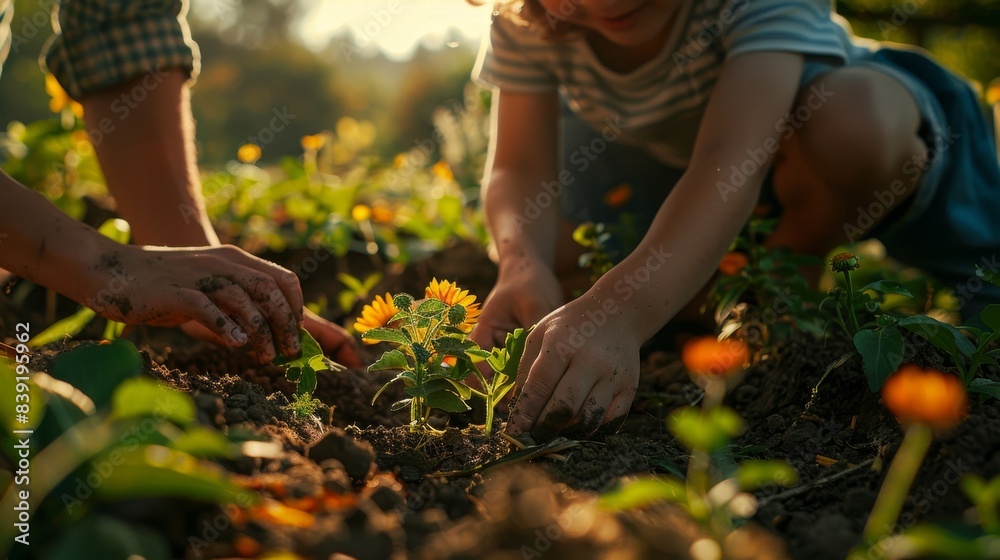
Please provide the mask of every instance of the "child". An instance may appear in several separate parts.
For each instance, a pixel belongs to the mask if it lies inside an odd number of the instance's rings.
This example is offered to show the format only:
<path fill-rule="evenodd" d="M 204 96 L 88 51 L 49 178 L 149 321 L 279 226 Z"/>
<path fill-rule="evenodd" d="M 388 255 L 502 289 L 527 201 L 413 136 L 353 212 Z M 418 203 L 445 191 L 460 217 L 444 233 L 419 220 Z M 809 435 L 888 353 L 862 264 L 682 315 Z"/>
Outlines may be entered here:
<path fill-rule="evenodd" d="M 839 244 L 876 236 L 899 261 L 923 268 L 958 289 L 967 316 L 999 295 L 976 278 L 974 265 L 995 266 L 1000 238 L 1000 222 L 991 218 L 1000 207 L 1000 175 L 992 139 L 971 88 L 917 50 L 856 39 L 832 11 L 831 2 L 819 0 L 526 0 L 500 4 L 473 76 L 494 88 L 493 137 L 483 195 L 487 221 L 498 251 L 499 275 L 473 336 L 480 344 L 493 345 L 510 328 L 538 323 L 527 344 L 519 378 L 524 390 L 507 428 L 513 435 L 528 431 L 544 438 L 573 425 L 590 432 L 626 414 L 637 390 L 640 347 L 700 291 L 762 196 L 773 196 L 783 211 L 769 244 L 821 256 Z M 567 233 L 582 220 L 613 222 L 601 197 L 624 182 L 634 191 L 622 210 L 637 215 L 644 236 L 636 249 L 578 298 L 565 304 L 557 272 L 573 266 Z"/>

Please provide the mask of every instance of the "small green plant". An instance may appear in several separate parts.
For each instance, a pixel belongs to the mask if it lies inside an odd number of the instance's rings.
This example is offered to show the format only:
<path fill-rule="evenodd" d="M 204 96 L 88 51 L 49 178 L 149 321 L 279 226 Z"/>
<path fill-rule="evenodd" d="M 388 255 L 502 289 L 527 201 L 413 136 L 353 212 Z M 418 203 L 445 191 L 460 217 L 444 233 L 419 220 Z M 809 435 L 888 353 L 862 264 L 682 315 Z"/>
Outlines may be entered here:
<path fill-rule="evenodd" d="M 357 303 L 368 299 L 372 290 L 383 279 L 383 274 L 379 272 L 374 272 L 362 280 L 346 273 L 339 273 L 336 278 L 346 287 L 338 294 L 338 301 L 341 311 L 348 313 L 352 311 Z"/>
<path fill-rule="evenodd" d="M 275 357 L 274 364 L 285 368 L 287 379 L 295 383 L 296 391 L 290 402 L 285 408 L 300 418 L 310 416 L 323 403 L 312 397 L 318 382 L 317 372 L 329 370 L 336 372 L 343 371 L 347 369 L 326 358 L 320 345 L 305 329 L 300 329 L 300 343 L 301 353 L 298 358 L 292 359 L 282 356 Z"/>
<path fill-rule="evenodd" d="M 953 375 L 934 370 L 926 370 L 909 363 L 895 372 L 882 387 L 882 400 L 891 413 L 898 419 L 906 434 L 892 462 L 864 529 L 862 542 L 849 556 L 850 560 L 867 558 L 869 552 L 881 546 L 881 542 L 892 534 L 902 511 L 906 497 L 926 456 L 935 435 L 953 430 L 967 415 L 966 395 L 962 381 Z M 995 508 L 992 513 L 995 520 Z"/>
<path fill-rule="evenodd" d="M 1000 383 L 977 378 L 982 365 L 996 365 L 1000 350 L 990 350 L 990 345 L 1000 331 L 1000 304 L 988 305 L 979 316 L 986 329 L 963 325 L 956 327 L 926 315 L 900 317 L 881 310 L 881 304 L 887 295 L 914 297 L 905 287 L 897 282 L 881 280 L 870 283 L 857 290 L 853 289 L 852 272 L 859 267 L 860 258 L 850 253 L 842 253 L 833 257 L 831 264 L 833 271 L 844 275 L 846 288 L 835 287 L 820 307 L 832 304 L 837 315 L 832 321 L 853 339 L 856 350 L 844 355 L 828 368 L 826 374 L 856 355 L 861 355 L 865 373 L 872 391 L 878 391 L 890 374 L 899 368 L 903 360 L 905 344 L 900 328 L 906 329 L 924 338 L 951 357 L 963 385 L 971 391 L 1000 398 Z M 965 333 L 972 336 L 974 343 Z"/>
<path fill-rule="evenodd" d="M 819 258 L 792 254 L 788 249 L 766 247 L 762 241 L 774 228 L 776 221 L 755 217 L 750 219 L 720 263 L 717 275 L 706 299 L 704 310 L 713 309 L 716 325 L 727 325 L 727 329 L 747 330 L 756 325 L 760 333 L 756 341 L 761 349 L 771 347 L 774 341 L 785 339 L 796 330 L 817 335 L 822 334 L 822 321 L 816 307 L 821 298 L 811 289 L 807 280 L 799 271 L 799 267 L 822 265 Z"/>
<path fill-rule="evenodd" d="M 385 384 L 372 399 L 373 403 L 387 387 L 397 382 L 402 383 L 408 397 L 393 404 L 392 410 L 410 408 L 410 426 L 412 430 L 427 429 L 427 419 L 432 408 L 451 412 L 463 412 L 470 409 L 467 401 L 474 395 L 487 402 L 486 432 L 491 433 L 494 407 L 513 386 L 513 382 L 528 330 L 519 329 L 508 336 L 504 347 L 485 351 L 468 337 L 480 313 L 479 305 L 469 293 L 450 282 L 433 279 L 425 291 L 425 299 L 418 301 L 408 294 L 377 296 L 371 305 L 365 306 L 355 326 L 365 343 L 387 342 L 396 346 L 369 367 L 368 371 L 399 370 L 397 376 Z M 485 359 L 496 373 L 488 381 L 475 365 Z M 472 389 L 465 381 L 474 375 L 479 381 L 483 391 Z"/>
<path fill-rule="evenodd" d="M 590 271 L 591 280 L 595 281 L 609 271 L 614 265 L 614 257 L 618 254 L 608 246 L 614 235 L 604 223 L 585 222 L 574 229 L 572 236 L 575 242 L 588 250 L 579 256 L 578 264 L 581 268 Z"/>
<path fill-rule="evenodd" d="M 732 340 L 719 341 L 708 337 L 689 343 L 683 351 L 683 362 L 699 385 L 704 387 L 706 392 L 701 408 L 685 407 L 672 414 L 667 422 L 668 429 L 691 454 L 685 480 L 672 476 L 639 478 L 602 497 L 600 503 L 605 509 L 620 510 L 642 507 L 662 499 L 677 504 L 702 526 L 707 536 L 716 542 L 721 552 L 727 537 L 738 527 L 737 520 L 752 517 L 756 511 L 757 501 L 750 492 L 768 486 L 790 486 L 797 483 L 797 473 L 787 464 L 779 461 L 749 460 L 734 465 L 731 440 L 744 431 L 744 422 L 734 411 L 721 405 L 726 389 L 725 378 L 739 375 L 750 352 L 744 343 Z"/>

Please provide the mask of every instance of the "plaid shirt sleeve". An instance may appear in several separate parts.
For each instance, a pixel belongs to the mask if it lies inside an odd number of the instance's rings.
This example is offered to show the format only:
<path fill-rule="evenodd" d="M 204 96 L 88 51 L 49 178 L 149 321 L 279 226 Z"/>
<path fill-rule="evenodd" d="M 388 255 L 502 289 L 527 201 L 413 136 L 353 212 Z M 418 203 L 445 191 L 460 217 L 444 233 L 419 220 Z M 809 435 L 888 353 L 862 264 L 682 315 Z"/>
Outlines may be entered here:
<path fill-rule="evenodd" d="M 2 73 L 3 66 L 11 47 L 12 38 L 10 22 L 13 16 L 13 6 L 11 0 L 0 0 L 0 73 Z"/>
<path fill-rule="evenodd" d="M 89 93 L 121 83 L 135 77 L 166 68 L 183 68 L 192 79 L 197 76 L 200 64 L 197 44 L 192 40 L 186 18 L 188 0 L 59 0 L 57 7 L 58 27 L 43 56 L 46 65 L 68 94 L 76 100 Z"/>

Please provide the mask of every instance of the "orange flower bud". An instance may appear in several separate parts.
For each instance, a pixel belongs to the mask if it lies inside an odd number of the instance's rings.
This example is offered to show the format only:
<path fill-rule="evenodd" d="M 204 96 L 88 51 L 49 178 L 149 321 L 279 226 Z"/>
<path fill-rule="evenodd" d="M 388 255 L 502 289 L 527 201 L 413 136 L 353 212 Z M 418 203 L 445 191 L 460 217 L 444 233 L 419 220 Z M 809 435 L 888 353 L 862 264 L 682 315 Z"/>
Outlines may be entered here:
<path fill-rule="evenodd" d="M 744 342 L 731 339 L 720 341 L 713 337 L 707 336 L 691 340 L 686 343 L 682 351 L 682 360 L 685 366 L 692 374 L 707 376 L 726 376 L 742 370 L 749 357 L 749 350 Z"/>
<path fill-rule="evenodd" d="M 622 183 L 612 189 L 605 194 L 604 199 L 605 204 L 613 208 L 617 208 L 622 206 L 630 200 L 633 191 L 631 185 L 627 183 Z"/>
<path fill-rule="evenodd" d="M 957 376 L 930 369 L 924 369 L 912 364 L 906 364 L 891 376 L 882 387 L 881 393 L 884 404 L 903 425 L 924 424 L 934 429 L 943 430 L 954 428 L 963 420 L 967 412 L 967 399 L 963 384 Z"/>
<path fill-rule="evenodd" d="M 718 268 L 721 273 L 725 275 L 734 276 L 740 273 L 741 270 L 746 267 L 749 263 L 748 257 L 744 253 L 734 251 L 726 254 L 721 261 Z"/>

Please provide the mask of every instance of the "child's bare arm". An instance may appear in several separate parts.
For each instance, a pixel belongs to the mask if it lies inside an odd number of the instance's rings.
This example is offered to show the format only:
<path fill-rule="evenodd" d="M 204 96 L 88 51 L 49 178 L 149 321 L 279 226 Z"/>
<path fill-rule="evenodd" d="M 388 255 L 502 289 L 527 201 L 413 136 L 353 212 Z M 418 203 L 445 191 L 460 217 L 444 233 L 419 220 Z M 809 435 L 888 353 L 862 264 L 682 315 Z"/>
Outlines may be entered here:
<path fill-rule="evenodd" d="M 193 320 L 205 326 L 232 348 L 250 341 L 262 362 L 273 359 L 276 349 L 289 356 L 299 354 L 298 330 L 302 320 L 303 301 L 297 278 L 293 273 L 230 246 L 179 249 L 120 245 L 64 214 L 39 195 L 0 172 L 0 234 L 0 266 L 25 278 L 50 288 L 94 309 L 100 316 L 128 323 L 170 326 Z"/>
<path fill-rule="evenodd" d="M 517 327 L 532 325 L 563 303 L 561 290 L 553 272 L 555 248 L 561 213 L 559 203 L 543 187 L 543 183 L 557 181 L 558 117 L 558 100 L 556 94 L 521 94 L 498 92 L 494 98 L 492 144 L 483 186 L 484 206 L 488 225 L 499 255 L 499 275 L 497 283 L 487 300 L 472 339 L 487 347 L 503 342 L 505 333 Z"/>
<path fill-rule="evenodd" d="M 771 157 L 749 173 L 744 184 L 734 189 L 725 188 L 733 169 L 752 159 L 747 150 L 775 152 L 781 128 L 777 126 L 792 107 L 802 70 L 801 55 L 763 52 L 737 56 L 726 62 L 702 122 L 689 169 L 671 192 L 638 248 L 581 297 L 546 317 L 529 337 L 518 377 L 524 388 L 508 428 L 514 434 L 531 430 L 543 438 L 576 423 L 591 431 L 603 423 L 623 416 L 628 411 L 638 384 L 638 348 L 692 298 L 711 275 L 725 251 L 751 213 Z"/>

